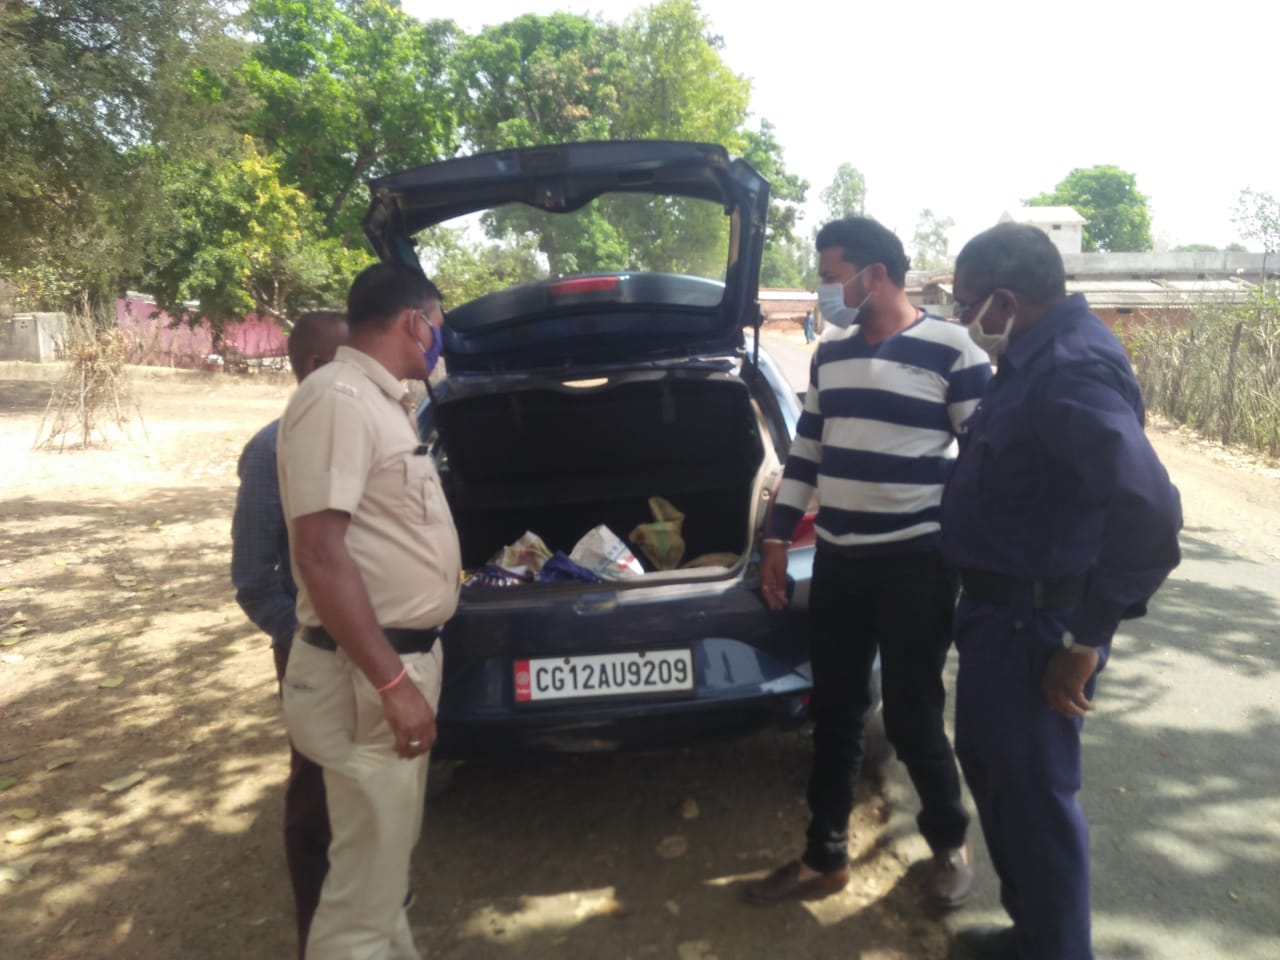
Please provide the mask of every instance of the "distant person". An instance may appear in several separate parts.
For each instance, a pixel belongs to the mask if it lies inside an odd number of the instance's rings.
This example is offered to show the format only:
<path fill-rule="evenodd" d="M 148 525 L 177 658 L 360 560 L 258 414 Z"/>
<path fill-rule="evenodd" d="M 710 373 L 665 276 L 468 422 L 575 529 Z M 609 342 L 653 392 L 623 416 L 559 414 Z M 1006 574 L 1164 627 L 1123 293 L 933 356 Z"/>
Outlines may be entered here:
<path fill-rule="evenodd" d="M 911 776 L 922 806 L 916 822 L 934 854 L 925 879 L 925 897 L 934 906 L 950 910 L 965 902 L 974 884 L 965 841 L 969 818 L 962 803 L 959 772 L 944 729 L 942 672 L 949 647 L 956 586 L 939 552 L 939 502 L 958 438 L 991 376 L 989 360 L 960 327 L 912 306 L 903 290 L 908 261 L 899 238 L 872 218 L 851 217 L 827 223 L 818 231 L 819 305 L 829 329 L 815 348 L 808 392 L 764 540 L 760 575 L 765 600 L 772 610 L 786 607 L 787 552 L 793 533 L 815 492 L 819 507 L 815 525 L 818 541 L 809 596 L 814 751 L 808 785 L 810 817 L 804 853 L 745 890 L 757 904 L 834 893 L 849 882 L 848 828 L 863 751 L 864 720 L 872 704 L 871 681 L 876 653 L 881 658 L 885 732 Z"/>
<path fill-rule="evenodd" d="M 295 612 L 296 587 L 291 572 L 286 524 L 281 505 L 276 466 L 278 419 L 260 430 L 246 445 L 237 466 L 240 483 L 233 517 L 231 575 L 237 601 L 251 621 L 271 638 L 278 682 L 282 683 L 297 622 Z M 328 866 L 327 852 L 330 836 L 322 769 L 290 746 L 290 773 L 286 784 L 284 826 L 286 857 L 294 894 L 299 958 L 303 956 L 307 935 Z M 349 337 L 345 313 L 335 311 L 308 312 L 297 319 L 288 339 L 289 363 L 298 383 L 332 359 L 335 352 Z"/>
<path fill-rule="evenodd" d="M 812 309 L 806 313 L 804 320 L 803 329 L 806 344 L 812 343 L 815 338 L 814 327 L 814 315 Z"/>
<path fill-rule="evenodd" d="M 956 751 L 977 807 L 1011 926 L 967 928 L 956 937 L 976 957 L 1024 960 L 1092 960 L 1087 825 L 1077 797 L 1082 778 L 1080 733 L 1119 621 L 1144 614 L 1150 598 L 1180 560 L 1181 501 L 1145 435 L 1143 401 L 1124 349 L 1079 295 L 1066 296 L 1063 258 L 1045 233 L 1030 225 L 1002 224 L 973 237 L 956 258 L 955 315 L 998 363 L 998 370 L 968 429 L 942 500 L 942 550 L 959 572 L 962 588 L 955 635 L 959 658 L 956 713 Z"/>
<path fill-rule="evenodd" d="M 459 589 L 460 553 L 457 534 L 433 461 L 419 441 L 412 400 L 402 380 L 427 380 L 440 353 L 441 292 L 419 271 L 396 264 L 374 264 L 357 275 L 348 295 L 349 346 L 340 347 L 331 363 L 301 384 L 287 405 L 278 434 L 278 471 L 294 570 L 298 576 L 297 614 L 300 627 L 284 680 L 284 710 L 290 734 L 298 749 L 323 767 L 332 837 L 328 870 L 306 946 L 307 960 L 418 959 L 405 909 L 411 854 L 421 831 L 429 753 L 436 738 L 436 715 L 442 676 L 441 626 L 455 611 Z"/>

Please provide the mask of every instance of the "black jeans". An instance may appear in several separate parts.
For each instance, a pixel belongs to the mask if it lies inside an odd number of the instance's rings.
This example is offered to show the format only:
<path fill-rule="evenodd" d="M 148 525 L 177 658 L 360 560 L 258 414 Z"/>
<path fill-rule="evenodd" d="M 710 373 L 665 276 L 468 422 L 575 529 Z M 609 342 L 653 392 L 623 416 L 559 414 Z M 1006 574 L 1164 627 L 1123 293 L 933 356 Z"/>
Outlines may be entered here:
<path fill-rule="evenodd" d="M 888 740 L 907 769 L 923 806 L 916 824 L 935 853 L 963 845 L 969 818 L 961 802 L 960 780 L 953 751 L 944 731 L 945 693 L 942 680 L 955 607 L 956 583 L 936 551 L 869 557 L 848 557 L 819 549 L 815 559 L 810 599 L 813 687 L 814 753 L 808 788 L 811 817 L 803 861 L 812 868 L 827 873 L 848 863 L 848 823 L 863 755 L 863 724 L 872 704 L 871 678 L 877 648 L 880 653 L 884 721 Z"/>

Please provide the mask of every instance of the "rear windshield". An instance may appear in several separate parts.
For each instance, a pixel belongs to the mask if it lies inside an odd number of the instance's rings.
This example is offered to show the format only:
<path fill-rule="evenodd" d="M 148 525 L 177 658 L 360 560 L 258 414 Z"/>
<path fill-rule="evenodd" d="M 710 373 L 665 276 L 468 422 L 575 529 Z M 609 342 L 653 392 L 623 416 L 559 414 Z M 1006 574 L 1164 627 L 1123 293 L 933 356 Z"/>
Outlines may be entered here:
<path fill-rule="evenodd" d="M 553 213 L 522 204 L 513 204 L 446 222 L 424 230 L 416 237 L 423 266 L 443 290 L 448 305 L 455 306 L 519 285 L 584 276 L 624 274 L 655 274 L 691 277 L 716 283 L 665 283 L 658 280 L 635 284 L 632 289 L 647 302 L 688 304 L 692 294 L 701 306 L 716 306 L 721 301 L 728 257 L 731 220 L 721 205 L 700 199 L 635 193 L 604 194 L 574 212 Z"/>

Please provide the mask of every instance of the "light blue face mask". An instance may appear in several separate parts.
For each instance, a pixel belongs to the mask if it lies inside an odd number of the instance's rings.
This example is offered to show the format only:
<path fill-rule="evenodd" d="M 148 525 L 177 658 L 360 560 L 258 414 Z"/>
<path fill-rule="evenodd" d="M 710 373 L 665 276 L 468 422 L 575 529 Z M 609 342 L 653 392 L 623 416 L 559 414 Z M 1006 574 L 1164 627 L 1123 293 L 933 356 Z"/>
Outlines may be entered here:
<path fill-rule="evenodd" d="M 856 322 L 860 311 L 870 297 L 869 292 L 857 307 L 848 307 L 843 300 L 846 287 L 870 268 L 865 268 L 843 283 L 832 283 L 820 284 L 817 289 L 818 305 L 826 321 L 839 328 L 848 328 Z"/>

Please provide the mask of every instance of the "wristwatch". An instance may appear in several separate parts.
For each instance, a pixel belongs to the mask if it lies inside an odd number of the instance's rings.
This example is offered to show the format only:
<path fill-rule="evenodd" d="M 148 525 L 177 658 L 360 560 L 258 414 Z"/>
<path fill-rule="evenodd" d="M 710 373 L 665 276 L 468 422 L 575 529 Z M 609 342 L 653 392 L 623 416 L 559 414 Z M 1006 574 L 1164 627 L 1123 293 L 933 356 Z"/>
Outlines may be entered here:
<path fill-rule="evenodd" d="M 1073 634 L 1069 629 L 1063 632 L 1062 641 L 1062 645 L 1064 649 L 1073 654 L 1085 655 L 1097 652 L 1096 648 L 1077 642 Z"/>

